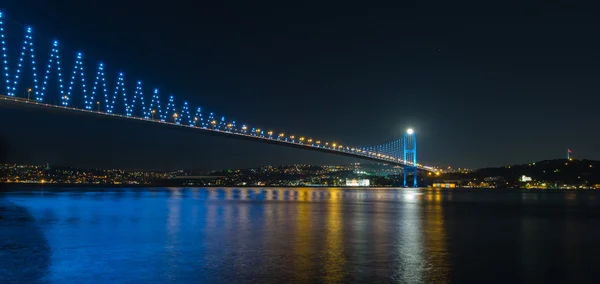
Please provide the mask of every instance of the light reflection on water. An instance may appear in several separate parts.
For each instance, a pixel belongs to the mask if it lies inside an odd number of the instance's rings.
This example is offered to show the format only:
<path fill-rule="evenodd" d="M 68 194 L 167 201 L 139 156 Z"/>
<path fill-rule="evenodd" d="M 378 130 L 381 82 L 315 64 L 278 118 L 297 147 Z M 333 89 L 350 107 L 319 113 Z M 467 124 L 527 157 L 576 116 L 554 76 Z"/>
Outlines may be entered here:
<path fill-rule="evenodd" d="M 57 190 L 30 193 L 18 192 L 6 193 L 0 204 L 0 216 L 4 222 L 0 236 L 14 236 L 24 232 L 38 232 L 39 237 L 20 245 L 19 255 L 25 259 L 34 255 L 28 248 L 49 247 L 47 267 L 36 266 L 43 282 L 60 283 L 68 282 L 95 283 L 120 282 L 124 283 L 241 282 L 277 282 L 312 283 L 367 282 L 442 283 L 467 281 L 504 283 L 516 280 L 557 279 L 568 281 L 585 279 L 585 269 L 593 263 L 590 253 L 599 252 L 600 225 L 596 193 L 552 193 L 542 192 L 403 189 L 275 188 L 154 188 L 150 189 L 118 189 L 87 191 Z M 22 267 L 22 262 L 0 259 L 0 277 Z M 4 247 L 16 247 L 15 240 L 4 237 L 0 243 Z M 570 263 L 557 268 L 553 260 Z M 11 218 L 19 213 L 32 218 Z"/>

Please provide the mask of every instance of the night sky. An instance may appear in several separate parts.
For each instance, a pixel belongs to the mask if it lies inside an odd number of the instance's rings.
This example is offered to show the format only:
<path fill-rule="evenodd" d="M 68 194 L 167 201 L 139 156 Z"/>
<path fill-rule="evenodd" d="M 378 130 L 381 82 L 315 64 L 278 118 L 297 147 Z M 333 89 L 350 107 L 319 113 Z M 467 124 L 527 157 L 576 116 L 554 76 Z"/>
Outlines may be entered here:
<path fill-rule="evenodd" d="M 434 166 L 479 167 L 512 164 L 564 157 L 569 147 L 577 158 L 600 159 L 600 107 L 600 19 L 587 7 L 558 6 L 540 1 L 527 6 L 448 6 L 448 1 L 417 1 L 405 4 L 378 5 L 357 1 L 272 1 L 163 1 L 50 1 L 4 0 L 0 7 L 11 21 L 34 25 L 36 46 L 47 47 L 55 36 L 62 42 L 65 74 L 70 72 L 75 51 L 83 50 L 90 82 L 98 61 L 106 63 L 110 84 L 118 71 L 123 71 L 130 85 L 138 79 L 161 90 L 163 99 L 169 92 L 217 114 L 235 118 L 237 122 L 352 145 L 377 144 L 400 137 L 407 127 L 413 127 L 418 135 L 420 163 Z M 45 163 L 90 167 L 115 167 L 131 169 L 170 169 L 179 168 L 212 169 L 248 167 L 270 164 L 335 164 L 358 161 L 344 157 L 204 134 L 149 124 L 42 110 L 1 106 L 2 138 L 7 146 L 9 163 Z M 23 34 L 10 35 L 20 42 Z M 40 57 L 39 61 L 45 64 L 47 57 Z"/>

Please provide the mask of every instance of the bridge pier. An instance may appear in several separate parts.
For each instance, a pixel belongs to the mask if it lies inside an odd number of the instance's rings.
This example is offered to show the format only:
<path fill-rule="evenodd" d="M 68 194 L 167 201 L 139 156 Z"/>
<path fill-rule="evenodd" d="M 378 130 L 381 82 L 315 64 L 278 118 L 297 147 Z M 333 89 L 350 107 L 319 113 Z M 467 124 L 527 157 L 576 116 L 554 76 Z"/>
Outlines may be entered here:
<path fill-rule="evenodd" d="M 403 187 L 408 187 L 407 184 L 407 178 L 410 172 L 411 173 L 412 171 L 413 175 L 413 187 L 417 187 L 418 186 L 417 181 L 417 168 L 415 167 L 408 167 L 408 166 L 403 169 Z"/>

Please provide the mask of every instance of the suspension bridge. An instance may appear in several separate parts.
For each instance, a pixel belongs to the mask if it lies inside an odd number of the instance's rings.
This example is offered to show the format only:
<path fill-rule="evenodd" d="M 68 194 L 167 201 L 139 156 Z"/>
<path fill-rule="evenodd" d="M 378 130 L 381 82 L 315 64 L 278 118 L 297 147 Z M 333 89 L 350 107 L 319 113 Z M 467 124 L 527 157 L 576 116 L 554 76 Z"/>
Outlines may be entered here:
<path fill-rule="evenodd" d="M 0 11 L 0 46 L 2 54 L 2 80 L 0 80 L 0 102 L 48 108 L 94 115 L 114 117 L 178 127 L 190 128 L 195 130 L 246 139 L 363 159 L 400 166 L 404 169 L 404 186 L 408 186 L 406 179 L 412 175 L 412 186 L 417 186 L 417 171 L 436 171 L 433 167 L 425 166 L 417 163 L 417 153 L 416 134 L 411 128 L 400 138 L 389 142 L 371 146 L 356 147 L 308 136 L 300 136 L 281 131 L 277 132 L 273 130 L 248 124 L 242 124 L 212 112 L 207 112 L 201 107 L 193 107 L 186 101 L 177 102 L 173 95 L 169 95 L 166 104 L 161 100 L 159 90 L 155 88 L 148 88 L 140 81 L 126 83 L 124 72 L 118 72 L 115 85 L 109 86 L 103 63 L 98 63 L 93 76 L 88 77 L 82 52 L 77 52 L 74 57 L 74 63 L 69 76 L 63 76 L 62 59 L 58 40 L 51 41 L 45 65 L 39 65 L 38 45 L 34 43 L 33 27 L 25 26 L 24 39 L 15 45 L 15 63 L 11 60 L 4 16 Z"/>

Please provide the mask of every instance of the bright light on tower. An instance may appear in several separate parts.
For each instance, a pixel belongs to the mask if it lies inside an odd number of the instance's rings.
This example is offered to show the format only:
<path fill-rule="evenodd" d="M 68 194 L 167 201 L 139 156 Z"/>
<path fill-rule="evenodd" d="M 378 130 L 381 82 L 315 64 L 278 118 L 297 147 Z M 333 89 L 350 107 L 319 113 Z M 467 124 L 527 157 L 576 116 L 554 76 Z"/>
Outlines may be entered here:
<path fill-rule="evenodd" d="M 411 128 L 410 128 L 408 129 L 407 130 L 407 134 L 412 135 L 414 132 L 415 131 Z"/>

